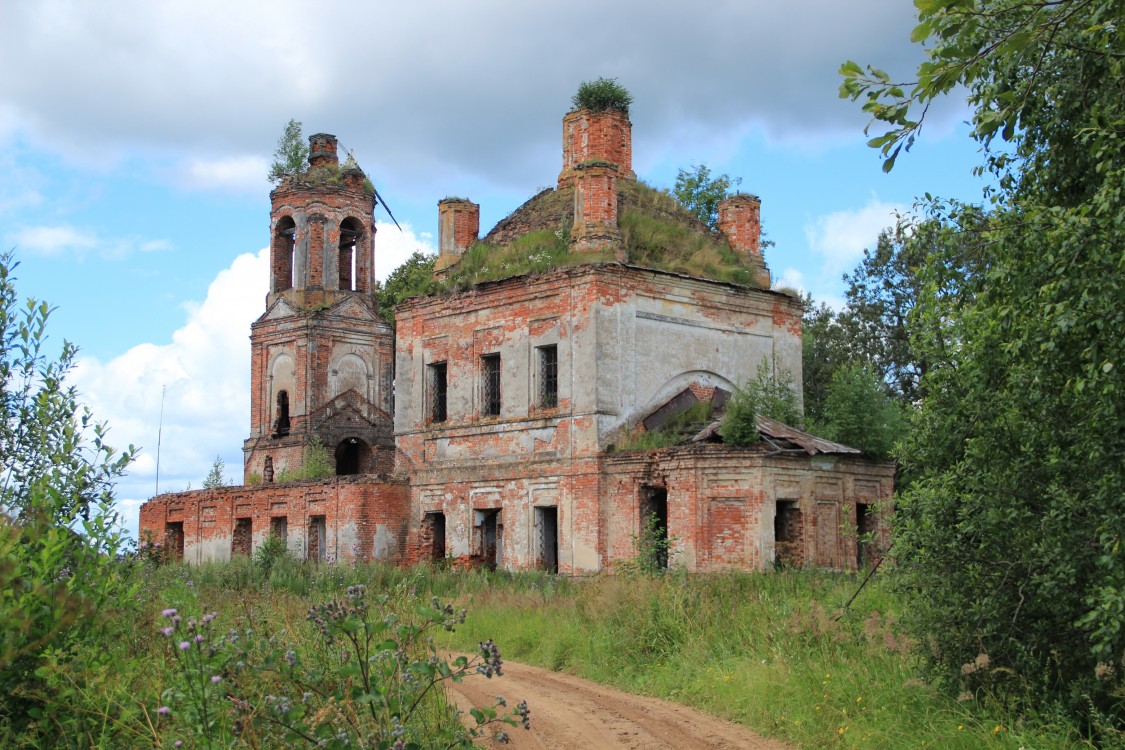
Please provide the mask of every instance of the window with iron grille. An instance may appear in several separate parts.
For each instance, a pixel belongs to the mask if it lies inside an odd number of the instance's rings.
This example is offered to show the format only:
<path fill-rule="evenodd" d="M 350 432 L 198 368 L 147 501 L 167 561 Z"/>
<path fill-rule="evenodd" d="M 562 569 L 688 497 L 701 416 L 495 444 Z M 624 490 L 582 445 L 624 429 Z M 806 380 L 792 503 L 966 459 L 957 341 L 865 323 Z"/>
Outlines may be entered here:
<path fill-rule="evenodd" d="M 557 345 L 549 345 L 547 346 L 537 347 L 538 359 L 538 374 L 539 396 L 538 403 L 541 408 L 556 408 L 558 404 L 558 356 Z"/>
<path fill-rule="evenodd" d="M 447 365 L 444 361 L 428 365 L 430 397 L 430 421 L 437 423 L 446 421 L 447 417 Z"/>
<path fill-rule="evenodd" d="M 499 354 L 489 354 L 481 357 L 481 369 L 482 395 L 481 414 L 487 416 L 496 416 L 500 414 L 501 408 L 501 393 L 500 389 L 501 379 L 501 359 Z"/>

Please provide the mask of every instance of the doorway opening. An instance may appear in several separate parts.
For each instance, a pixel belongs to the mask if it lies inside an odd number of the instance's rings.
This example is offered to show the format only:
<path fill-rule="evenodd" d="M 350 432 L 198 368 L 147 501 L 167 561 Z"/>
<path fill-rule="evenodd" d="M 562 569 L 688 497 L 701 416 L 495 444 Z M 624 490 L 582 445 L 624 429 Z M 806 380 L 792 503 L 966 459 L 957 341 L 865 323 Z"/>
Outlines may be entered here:
<path fill-rule="evenodd" d="M 642 566 L 648 566 L 654 569 L 667 569 L 669 562 L 668 512 L 667 489 L 663 487 L 645 486 L 642 490 L 640 506 L 640 532 L 638 536 L 638 555 Z"/>
<path fill-rule="evenodd" d="M 553 574 L 558 574 L 558 554 L 559 550 L 558 529 L 558 508 L 554 506 L 547 507 L 536 507 L 534 523 L 536 536 L 536 545 L 539 568 Z"/>
<path fill-rule="evenodd" d="M 428 512 L 423 519 L 423 534 L 429 536 L 429 555 L 431 560 L 437 562 L 445 559 L 446 554 L 446 521 L 445 514 L 441 512 Z"/>
<path fill-rule="evenodd" d="M 169 560 L 176 561 L 183 560 L 185 540 L 183 526 L 183 521 L 179 522 L 167 522 L 165 533 L 165 550 Z"/>
<path fill-rule="evenodd" d="M 335 450 L 336 468 L 336 475 L 341 476 L 360 474 L 361 455 L 364 444 L 359 438 L 351 437 L 341 441 Z"/>
<path fill-rule="evenodd" d="M 857 568 L 864 568 L 872 563 L 874 542 L 872 536 L 876 528 L 876 519 L 872 505 L 864 503 L 856 503 L 857 532 L 856 559 Z"/>
<path fill-rule="evenodd" d="M 475 510 L 475 524 L 478 530 L 478 536 L 477 555 L 480 561 L 485 567 L 494 570 L 502 563 L 502 539 L 503 527 L 500 521 L 500 509 L 495 509 Z"/>

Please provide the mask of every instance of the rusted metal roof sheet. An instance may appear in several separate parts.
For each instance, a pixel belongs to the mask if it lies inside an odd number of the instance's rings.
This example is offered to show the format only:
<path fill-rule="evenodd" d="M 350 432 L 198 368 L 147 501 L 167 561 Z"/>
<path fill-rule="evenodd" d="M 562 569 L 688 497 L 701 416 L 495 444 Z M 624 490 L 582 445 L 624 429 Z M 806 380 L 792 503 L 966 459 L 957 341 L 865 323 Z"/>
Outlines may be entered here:
<path fill-rule="evenodd" d="M 810 455 L 821 453 L 828 454 L 861 454 L 860 450 L 813 435 L 809 433 L 787 425 L 769 417 L 758 415 L 756 419 L 759 432 L 771 441 L 788 443 Z M 722 439 L 718 432 L 721 422 L 716 420 L 692 438 L 692 442 L 714 441 Z"/>

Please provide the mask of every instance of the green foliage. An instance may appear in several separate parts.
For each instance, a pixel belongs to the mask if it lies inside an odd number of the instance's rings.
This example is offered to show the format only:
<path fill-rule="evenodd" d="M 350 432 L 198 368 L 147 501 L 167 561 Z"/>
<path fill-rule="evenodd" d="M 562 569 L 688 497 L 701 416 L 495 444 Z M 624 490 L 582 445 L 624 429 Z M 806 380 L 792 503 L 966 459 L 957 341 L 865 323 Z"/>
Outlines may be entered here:
<path fill-rule="evenodd" d="M 528 590 L 525 582 L 490 579 L 465 582 L 476 606 L 464 626 L 448 638 L 456 648 L 467 649 L 486 636 L 503 639 L 506 657 L 580 676 L 630 691 L 683 703 L 749 727 L 761 734 L 804 748 L 940 748 L 953 750 L 1088 749 L 1065 724 L 1049 716 L 1021 718 L 1006 711 L 985 693 L 960 703 L 921 680 L 899 621 L 911 602 L 877 574 L 845 614 L 840 610 L 859 584 L 855 575 L 791 569 L 778 573 L 716 573 L 709 575 L 620 576 L 600 577 L 574 585 Z"/>
<path fill-rule="evenodd" d="M 878 458 L 888 458 L 897 441 L 905 435 L 906 419 L 901 404 L 890 397 L 883 382 L 871 367 L 860 364 L 845 364 L 834 372 L 826 394 L 823 421 L 816 424 L 814 430 L 819 435 L 861 450 L 866 454 Z"/>
<path fill-rule="evenodd" d="M 274 160 L 268 174 L 268 179 L 275 184 L 285 177 L 300 173 L 306 170 L 309 148 L 302 134 L 302 123 L 292 118 L 287 124 L 274 152 Z"/>
<path fill-rule="evenodd" d="M 665 575 L 669 569 L 670 552 L 677 539 L 668 535 L 666 525 L 655 512 L 650 514 L 644 519 L 639 533 L 632 538 L 637 551 L 634 559 L 620 566 L 622 572 L 653 576 Z"/>
<path fill-rule="evenodd" d="M 419 296 L 431 293 L 434 288 L 433 274 L 436 257 L 416 250 L 412 255 L 389 275 L 385 284 L 377 290 L 379 312 L 386 321 L 394 323 L 393 309 L 396 305 L 413 296 Z"/>
<path fill-rule="evenodd" d="M 731 187 L 741 184 L 742 178 L 731 179 L 726 173 L 712 177 L 710 168 L 705 164 L 692 165 L 690 170 L 679 169 L 671 193 L 681 205 L 700 220 L 704 224 L 712 229 L 718 229 L 718 205 L 731 195 Z"/>
<path fill-rule="evenodd" d="M 1120 529 L 1125 507 L 1125 478 L 1120 459 L 1125 443 L 1121 364 L 1125 355 L 1123 196 L 1125 192 L 1125 96 L 1125 39 L 1120 2 L 986 0 L 966 4 L 918 0 L 919 24 L 912 38 L 930 45 L 915 84 L 896 85 L 878 69 L 845 64 L 843 95 L 867 99 L 864 108 L 888 130 L 870 142 L 887 156 L 886 169 L 917 134 L 923 117 L 911 113 L 958 86 L 968 89 L 976 139 L 998 186 L 990 192 L 990 212 L 972 227 L 984 259 L 954 295 L 941 294 L 949 269 L 929 260 L 921 267 L 922 292 L 913 315 L 912 345 L 935 347 L 921 383 L 922 405 L 901 456 L 915 482 L 899 503 L 896 551 L 905 583 L 918 592 L 911 619 L 934 669 L 957 688 L 995 693 L 1026 708 L 1062 711 L 1078 718 L 1096 742 L 1119 741 L 1125 726 L 1125 558 Z M 965 211 L 931 202 L 931 210 L 955 224 Z M 973 669 L 979 657 L 989 668 Z"/>
<path fill-rule="evenodd" d="M 76 390 L 65 385 L 77 350 L 65 341 L 58 359 L 44 353 L 49 306 L 30 300 L 20 306 L 11 273 L 15 265 L 10 253 L 0 255 L 0 454 L 5 458 L 0 476 L 0 579 L 6 582 L 0 589 L 0 722 L 21 726 L 40 709 L 38 668 L 49 654 L 68 655 L 73 646 L 98 628 L 98 613 L 129 606 L 131 589 L 114 559 L 125 543 L 113 506 L 112 485 L 132 460 L 133 448 L 120 455 L 105 443 L 106 427 L 93 421 L 89 411 L 78 406 Z"/>
<path fill-rule="evenodd" d="M 775 419 L 785 424 L 800 427 L 803 423 L 791 374 L 787 370 L 776 374 L 771 360 L 763 359 L 759 364 L 755 377 L 736 387 L 725 407 L 720 430 L 724 443 L 737 446 L 749 445 L 761 440 L 756 419 L 759 414 Z"/>
<path fill-rule="evenodd" d="M 629 108 L 633 101 L 632 96 L 625 87 L 618 83 L 616 78 L 600 77 L 593 81 L 583 81 L 572 99 L 573 110 L 587 109 L 593 111 L 617 111 L 627 115 Z"/>
<path fill-rule="evenodd" d="M 286 468 L 278 473 L 276 481 L 281 482 L 320 479 L 335 476 L 335 460 L 318 435 L 313 435 L 305 449 L 302 465 L 295 469 Z"/>
<path fill-rule="evenodd" d="M 270 581 L 271 572 L 279 561 L 291 556 L 286 540 L 277 534 L 272 532 L 254 549 L 253 556 L 254 564 L 260 570 L 262 580 Z"/>
<path fill-rule="evenodd" d="M 224 487 L 230 484 L 224 475 L 225 467 L 225 463 L 221 456 L 217 456 L 210 471 L 203 481 L 202 485 L 204 489 L 211 489 Z"/>
<path fill-rule="evenodd" d="M 390 595 L 368 596 L 365 585 L 351 585 L 343 597 L 310 607 L 307 618 L 318 635 L 304 644 L 247 630 L 218 632 L 218 611 L 185 621 L 175 608 L 164 609 L 161 631 L 166 643 L 171 678 L 161 697 L 164 704 L 158 709 L 157 736 L 168 745 L 177 737 L 199 737 L 206 747 L 249 746 L 309 746 L 337 748 L 446 747 L 471 748 L 476 737 L 504 735 L 504 731 L 488 732 L 497 725 L 527 725 L 528 709 L 523 702 L 503 716 L 497 710 L 504 703 L 469 710 L 476 723 L 469 729 L 447 719 L 434 727 L 432 717 L 442 682 L 458 682 L 479 671 L 490 678 L 502 668 L 499 652 L 491 641 L 480 644 L 476 658 L 459 657 L 449 661 L 438 656 L 430 633 L 453 630 L 464 621 L 465 613 L 433 598 L 429 604 L 414 605 L 418 616 L 400 619 Z M 231 705 L 244 707 L 242 711 L 229 711 Z"/>
<path fill-rule="evenodd" d="M 614 450 L 622 452 L 626 451 L 649 450 L 664 448 L 684 443 L 704 428 L 712 421 L 714 410 L 713 402 L 697 402 L 673 417 L 657 429 L 651 430 L 638 429 L 626 434 L 614 444 Z"/>

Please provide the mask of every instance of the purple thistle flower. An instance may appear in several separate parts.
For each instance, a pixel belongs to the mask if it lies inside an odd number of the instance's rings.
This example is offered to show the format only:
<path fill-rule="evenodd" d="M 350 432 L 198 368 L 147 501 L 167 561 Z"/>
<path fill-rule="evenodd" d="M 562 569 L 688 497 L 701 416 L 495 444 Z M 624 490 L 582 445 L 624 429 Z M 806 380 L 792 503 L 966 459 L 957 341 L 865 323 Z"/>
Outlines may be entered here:
<path fill-rule="evenodd" d="M 166 637 L 171 637 L 174 632 L 174 627 L 164 627 L 160 632 Z"/>
<path fill-rule="evenodd" d="M 181 651 L 185 651 L 189 649 L 191 644 L 187 641 L 183 641 L 179 643 L 179 648 Z"/>
<path fill-rule="evenodd" d="M 200 644 L 204 641 L 204 637 L 200 634 L 194 637 L 194 639 L 195 643 Z"/>
<path fill-rule="evenodd" d="M 183 746 L 183 741 L 181 740 L 176 740 L 173 744 L 174 749 L 175 748 L 179 748 Z"/>
<path fill-rule="evenodd" d="M 218 684 L 221 680 L 222 679 L 220 675 L 213 675 L 211 678 L 211 682 L 214 684 Z"/>
<path fill-rule="evenodd" d="M 161 716 L 166 716 L 170 714 L 170 708 L 167 706 L 161 706 L 157 709 L 157 713 Z"/>
<path fill-rule="evenodd" d="M 177 610 L 173 608 L 169 608 L 162 611 L 162 615 L 165 617 L 172 617 L 177 614 Z"/>

